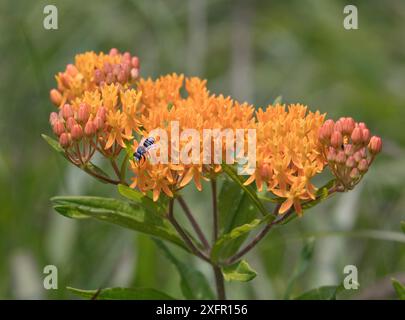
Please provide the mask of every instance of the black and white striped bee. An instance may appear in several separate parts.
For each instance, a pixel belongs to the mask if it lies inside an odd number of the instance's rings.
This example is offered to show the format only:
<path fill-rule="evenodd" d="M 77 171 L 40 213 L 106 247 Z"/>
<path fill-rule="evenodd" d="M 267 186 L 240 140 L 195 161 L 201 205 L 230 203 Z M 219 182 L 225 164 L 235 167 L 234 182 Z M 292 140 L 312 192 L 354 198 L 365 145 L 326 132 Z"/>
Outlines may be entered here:
<path fill-rule="evenodd" d="M 147 138 L 143 138 L 140 143 L 137 149 L 134 153 L 133 155 L 137 162 L 145 161 L 146 160 L 146 156 L 149 155 L 148 151 L 152 149 L 156 146 L 155 144 L 155 140 L 153 137 L 149 137 Z"/>

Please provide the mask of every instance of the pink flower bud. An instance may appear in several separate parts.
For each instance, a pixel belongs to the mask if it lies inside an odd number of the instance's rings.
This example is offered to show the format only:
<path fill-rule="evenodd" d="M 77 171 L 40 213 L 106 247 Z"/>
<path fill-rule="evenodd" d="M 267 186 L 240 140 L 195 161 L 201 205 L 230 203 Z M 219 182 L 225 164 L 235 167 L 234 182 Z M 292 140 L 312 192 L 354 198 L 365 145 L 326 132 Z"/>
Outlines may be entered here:
<path fill-rule="evenodd" d="M 368 169 L 368 161 L 366 159 L 362 159 L 359 163 L 358 166 L 358 170 L 361 172 L 366 172 Z"/>
<path fill-rule="evenodd" d="M 360 174 L 358 169 L 357 168 L 353 168 L 350 173 L 350 178 L 352 179 L 356 179 L 360 177 Z"/>
<path fill-rule="evenodd" d="M 134 56 L 133 58 L 132 56 L 131 63 L 134 68 L 139 69 L 139 58 L 136 56 Z"/>
<path fill-rule="evenodd" d="M 362 129 L 362 136 L 364 145 L 367 145 L 369 143 L 370 139 L 370 133 L 369 129 Z"/>
<path fill-rule="evenodd" d="M 65 127 L 62 121 L 56 120 L 56 121 L 53 126 L 53 130 L 55 134 L 55 135 L 59 136 L 63 133 L 65 132 Z"/>
<path fill-rule="evenodd" d="M 81 139 L 83 135 L 83 131 L 82 127 L 78 124 L 77 124 L 75 125 L 74 125 L 71 131 L 71 136 L 73 140 L 79 140 Z"/>
<path fill-rule="evenodd" d="M 112 67 L 110 63 L 106 62 L 105 62 L 103 66 L 103 70 L 104 74 L 106 74 L 112 72 Z"/>
<path fill-rule="evenodd" d="M 363 130 L 363 129 L 367 129 L 367 127 L 365 123 L 364 122 L 360 122 L 359 124 L 358 122 L 358 127 Z"/>
<path fill-rule="evenodd" d="M 62 133 L 60 136 L 59 140 L 59 144 L 64 148 L 70 147 L 69 146 L 71 142 L 71 139 L 69 134 L 67 133 Z"/>
<path fill-rule="evenodd" d="M 139 69 L 137 69 L 133 68 L 132 70 L 131 68 L 131 79 L 136 80 L 139 76 Z"/>
<path fill-rule="evenodd" d="M 59 117 L 57 113 L 55 112 L 51 112 L 49 119 L 49 121 L 52 127 L 54 125 L 57 120 L 58 122 Z"/>
<path fill-rule="evenodd" d="M 73 117 L 69 117 L 71 118 L 68 118 L 66 122 L 66 126 L 69 131 L 72 131 L 72 128 L 77 124 L 74 118 Z"/>
<path fill-rule="evenodd" d="M 52 89 L 50 92 L 50 99 L 53 104 L 57 106 L 60 106 L 61 103 L 63 98 L 60 92 L 56 89 Z"/>
<path fill-rule="evenodd" d="M 343 129 L 342 122 L 339 120 L 335 123 L 334 127 L 334 131 L 338 131 L 338 132 L 342 133 Z"/>
<path fill-rule="evenodd" d="M 333 163 L 335 161 L 336 157 L 336 153 L 335 149 L 330 147 L 328 152 L 327 155 L 327 161 Z"/>
<path fill-rule="evenodd" d="M 351 168 L 355 167 L 356 163 L 355 159 L 353 158 L 355 157 L 350 156 L 346 161 L 346 167 Z"/>
<path fill-rule="evenodd" d="M 335 131 L 332 133 L 331 140 L 331 145 L 336 148 L 340 148 L 343 142 L 343 138 L 341 132 L 339 131 Z M 336 128 L 336 123 L 335 125 L 335 130 Z"/>
<path fill-rule="evenodd" d="M 102 107 L 99 108 L 97 112 L 96 116 L 100 117 L 103 122 L 106 120 L 106 112 L 107 112 L 106 108 L 102 106 Z"/>
<path fill-rule="evenodd" d="M 127 82 L 128 78 L 128 77 L 124 70 L 121 70 L 117 77 L 118 82 L 122 83 L 123 84 Z"/>
<path fill-rule="evenodd" d="M 125 61 L 126 61 L 130 62 L 131 60 L 131 54 L 129 52 L 125 52 L 122 56 L 122 60 Z"/>
<path fill-rule="evenodd" d="M 113 48 L 111 49 L 110 50 L 109 54 L 110 56 L 114 56 L 118 54 L 119 54 L 119 52 L 117 48 Z"/>
<path fill-rule="evenodd" d="M 329 119 L 321 126 L 319 133 L 319 137 L 321 141 L 322 142 L 328 144 L 330 139 L 333 132 L 334 125 L 334 121 Z"/>
<path fill-rule="evenodd" d="M 354 146 L 351 144 L 347 144 L 345 145 L 344 146 L 344 151 L 347 156 L 349 156 L 353 155 L 354 151 Z"/>
<path fill-rule="evenodd" d="M 96 125 L 92 120 L 90 120 L 86 123 L 84 131 L 86 136 L 91 136 L 95 134 L 97 130 Z"/>
<path fill-rule="evenodd" d="M 351 138 L 354 144 L 358 144 L 362 143 L 362 138 L 363 140 L 362 133 L 362 129 L 359 127 L 355 127 L 351 135 Z"/>
<path fill-rule="evenodd" d="M 343 151 L 339 151 L 336 157 L 336 163 L 340 164 L 344 164 L 346 161 L 346 156 L 344 152 Z"/>
<path fill-rule="evenodd" d="M 72 108 L 69 104 L 65 104 L 64 106 L 63 104 L 62 111 L 62 115 L 65 120 L 67 120 L 69 118 L 74 116 L 74 113 Z"/>
<path fill-rule="evenodd" d="M 272 171 L 270 165 L 268 163 L 264 163 L 261 169 L 261 173 L 262 177 L 266 180 L 270 179 L 272 176 Z"/>
<path fill-rule="evenodd" d="M 382 148 L 382 140 L 381 138 L 377 136 L 372 136 L 374 137 L 371 137 L 368 147 L 369 150 L 371 154 L 375 155 L 381 152 Z"/>
<path fill-rule="evenodd" d="M 100 84 L 103 80 L 104 82 L 104 74 L 100 69 L 96 69 L 94 72 L 94 82 L 95 80 L 96 84 Z"/>
<path fill-rule="evenodd" d="M 78 113 L 77 116 L 77 120 L 82 123 L 86 123 L 89 118 L 90 114 L 90 106 L 85 103 L 81 103 L 79 107 Z"/>
<path fill-rule="evenodd" d="M 343 134 L 347 135 L 351 135 L 351 134 L 355 127 L 355 121 L 350 117 L 346 118 L 345 117 L 342 121 L 342 126 Z"/>
<path fill-rule="evenodd" d="M 96 116 L 94 120 L 94 121 L 97 131 L 103 129 L 104 125 L 104 121 L 100 118 L 102 117 Z"/>
<path fill-rule="evenodd" d="M 110 72 L 106 74 L 105 80 L 107 84 L 112 84 L 114 81 L 114 76 L 112 72 Z"/>
<path fill-rule="evenodd" d="M 78 71 L 76 67 L 72 64 L 68 64 L 66 68 L 66 73 L 71 76 L 74 77 L 78 74 Z"/>
<path fill-rule="evenodd" d="M 367 156 L 366 148 L 364 147 L 360 149 L 359 152 L 362 158 L 366 158 Z"/>
<path fill-rule="evenodd" d="M 121 66 L 118 64 L 117 64 L 113 66 L 113 72 L 112 72 L 115 77 L 117 77 L 121 71 Z"/>
<path fill-rule="evenodd" d="M 360 152 L 358 151 L 354 153 L 353 158 L 354 158 L 356 162 L 360 162 L 363 158 Z"/>

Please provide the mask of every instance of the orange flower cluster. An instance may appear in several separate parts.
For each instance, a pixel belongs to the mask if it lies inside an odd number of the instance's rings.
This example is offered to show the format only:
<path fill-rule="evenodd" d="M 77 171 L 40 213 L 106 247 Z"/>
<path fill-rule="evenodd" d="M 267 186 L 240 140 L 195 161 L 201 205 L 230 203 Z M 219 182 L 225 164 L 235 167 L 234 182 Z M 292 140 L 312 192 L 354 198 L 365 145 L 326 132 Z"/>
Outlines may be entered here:
<path fill-rule="evenodd" d="M 200 160 L 198 164 L 189 164 L 179 163 L 171 158 L 173 137 L 176 133 L 172 132 L 171 123 L 176 120 L 179 125 L 179 132 L 192 128 L 203 138 L 203 129 L 225 129 L 254 128 L 253 107 L 247 104 L 241 104 L 227 97 L 211 95 L 206 87 L 206 81 L 198 78 L 188 78 L 184 80 L 184 76 L 174 74 L 159 78 L 155 81 L 141 79 L 137 88 L 142 92 L 141 107 L 143 114 L 141 119 L 144 137 L 148 137 L 153 130 L 160 128 L 166 131 L 168 136 L 168 164 L 153 164 L 146 162 L 140 166 L 135 160 L 131 162 L 131 167 L 134 173 L 132 187 L 137 187 L 144 192 L 152 189 L 154 201 L 158 199 L 161 189 L 169 196 L 173 196 L 172 192 L 183 187 L 193 180 L 198 190 L 202 190 L 201 179 L 208 179 L 211 175 L 216 174 L 221 170 L 220 164 L 215 164 L 213 156 L 210 163 L 203 163 L 203 143 L 199 140 L 199 154 Z M 189 141 L 186 139 L 179 139 L 173 154 L 178 154 Z M 223 138 L 221 149 L 223 159 L 229 147 Z M 183 98 L 180 93 L 185 81 L 187 97 Z M 213 154 L 214 148 L 212 140 L 207 143 L 211 145 L 211 154 Z M 134 151 L 139 143 L 134 141 Z"/>
<path fill-rule="evenodd" d="M 96 150 L 110 159 L 118 178 L 114 183 L 125 183 L 122 173 L 117 168 L 115 161 L 122 150 L 131 144 L 135 153 L 140 143 L 133 137 L 136 133 L 145 138 L 150 137 L 157 128 L 165 130 L 168 140 L 168 161 L 164 163 L 155 163 L 130 159 L 130 168 L 133 173 L 131 186 L 145 193 L 152 192 L 155 202 L 162 192 L 170 197 L 193 180 L 198 190 L 202 189 L 201 180 L 208 180 L 221 173 L 223 162 L 216 161 L 216 153 L 220 152 L 222 161 L 230 153 L 235 154 L 235 143 L 230 144 L 223 136 L 219 146 L 214 143 L 214 137 L 204 135 L 207 129 L 221 131 L 243 129 L 245 150 L 248 143 L 247 134 L 248 128 L 256 131 L 256 169 L 245 182 L 246 186 L 254 181 L 259 191 L 265 189 L 283 199 L 278 212 L 282 214 L 293 208 L 299 214 L 303 213 L 301 202 L 315 200 L 316 188 L 311 181 L 328 164 L 339 182 L 347 189 L 351 189 L 362 177 L 381 148 L 381 138 L 372 136 L 364 123 L 356 123 L 350 118 L 343 118 L 336 122 L 329 120 L 324 123 L 325 115 L 308 111 L 307 107 L 299 104 L 286 106 L 279 104 L 255 111 L 252 105 L 235 101 L 229 97 L 211 94 L 207 88 L 205 80 L 174 74 L 161 77 L 156 80 L 139 79 L 139 59 L 128 53 L 120 54 L 117 49 L 111 49 L 109 54 L 89 52 L 77 55 L 74 64 L 67 65 L 66 70 L 56 76 L 57 88 L 50 91 L 50 99 L 60 110 L 50 114 L 50 124 L 69 160 L 77 166 L 87 165 Z M 198 157 L 193 163 L 180 162 L 185 146 L 189 145 L 191 137 L 181 135 L 184 129 L 191 129 L 200 136 L 197 148 L 200 152 L 194 155 L 192 149 L 186 149 L 187 156 Z M 211 155 L 208 161 L 204 158 L 207 145 Z M 172 132 L 172 122 L 178 123 L 178 132 Z M 158 149 L 153 156 L 160 157 L 163 150 Z"/>
<path fill-rule="evenodd" d="M 307 112 L 307 107 L 300 105 L 290 105 L 287 110 L 284 105 L 273 106 L 269 105 L 265 110 L 259 109 L 256 114 L 257 120 L 256 124 L 257 132 L 257 167 L 255 172 L 244 184 L 249 184 L 255 181 L 259 192 L 266 184 L 267 190 L 282 198 L 286 198 L 280 208 L 279 213 L 284 213 L 293 206 L 297 213 L 302 213 L 301 200 L 315 199 L 315 193 L 316 189 L 310 179 L 323 170 L 325 163 L 318 140 L 318 132 L 324 120 L 324 114 Z"/>
<path fill-rule="evenodd" d="M 76 55 L 75 60 L 75 64 L 68 64 L 64 72 L 60 72 L 56 75 L 57 89 L 50 90 L 50 100 L 57 106 L 61 106 L 67 103 L 71 103 L 74 99 L 83 95 L 85 91 L 91 91 L 97 89 L 99 85 L 106 84 L 118 83 L 123 86 L 127 86 L 134 83 L 139 77 L 139 57 L 133 56 L 128 52 L 121 54 L 116 48 L 110 50 L 109 54 L 90 52 Z"/>

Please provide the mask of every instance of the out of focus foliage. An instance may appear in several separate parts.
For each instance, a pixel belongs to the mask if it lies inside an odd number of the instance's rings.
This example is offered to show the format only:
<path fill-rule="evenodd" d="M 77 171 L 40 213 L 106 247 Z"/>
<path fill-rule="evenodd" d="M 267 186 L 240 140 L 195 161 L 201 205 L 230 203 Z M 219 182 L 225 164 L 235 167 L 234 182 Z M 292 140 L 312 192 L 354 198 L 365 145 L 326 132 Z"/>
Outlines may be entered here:
<path fill-rule="evenodd" d="M 54 108 L 48 100 L 48 90 L 54 86 L 53 75 L 64 67 L 77 52 L 107 50 L 112 47 L 130 51 L 141 58 L 141 75 L 153 77 L 173 71 L 208 78 L 211 92 L 223 92 L 259 105 L 266 105 L 282 94 L 284 102 L 301 102 L 337 118 L 346 115 L 365 121 L 374 133 L 381 135 L 385 143 L 383 153 L 355 191 L 337 196 L 284 227 L 273 231 L 248 258 L 259 276 L 247 284 L 229 284 L 229 298 L 268 299 L 295 296 L 311 288 L 340 283 L 344 277 L 344 265 L 357 265 L 360 289 L 340 293 L 343 297 L 390 298 L 395 296 L 391 283 L 393 277 L 405 283 L 405 248 L 399 222 L 404 219 L 405 191 L 405 136 L 402 129 L 405 116 L 405 2 L 400 0 L 349 1 L 359 8 L 359 29 L 347 31 L 343 27 L 345 1 L 227 1 L 223 0 L 89 1 L 54 1 L 59 13 L 59 30 L 43 29 L 43 9 L 47 1 L 7 1 L 0 4 L 0 199 L 0 298 L 71 298 L 66 286 L 92 289 L 116 286 L 142 286 L 158 288 L 175 297 L 180 297 L 179 276 L 175 268 L 148 237 L 95 221 L 77 222 L 60 216 L 50 209 L 49 198 L 56 194 L 110 195 L 112 191 L 80 173 L 49 149 L 39 135 L 48 127 L 48 114 Z M 208 225 L 206 205 L 209 192 L 206 187 L 202 194 L 189 191 L 193 208 L 202 222 Z M 59 290 L 44 290 L 42 283 L 44 265 L 57 265 L 59 273 Z M 303 273 L 296 277 L 302 248 L 307 237 L 314 237 L 314 252 Z M 210 277 L 209 267 L 203 264 L 185 260 Z M 191 259 L 180 252 L 173 250 L 181 259 Z"/>

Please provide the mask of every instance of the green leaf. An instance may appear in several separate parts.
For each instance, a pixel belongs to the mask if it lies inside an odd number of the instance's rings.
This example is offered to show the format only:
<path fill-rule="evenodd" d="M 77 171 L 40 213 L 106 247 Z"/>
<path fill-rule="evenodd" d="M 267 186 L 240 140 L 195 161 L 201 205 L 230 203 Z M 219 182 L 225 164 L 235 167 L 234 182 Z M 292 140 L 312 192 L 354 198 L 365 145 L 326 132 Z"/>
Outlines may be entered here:
<path fill-rule="evenodd" d="M 251 201 L 257 208 L 262 214 L 264 216 L 266 216 L 268 212 L 262 203 L 259 199 L 256 192 L 252 186 L 250 185 L 246 186 L 244 185 L 244 181 L 242 181 L 241 176 L 239 176 L 231 166 L 224 164 L 222 167 L 225 173 L 244 190 L 247 195 Z"/>
<path fill-rule="evenodd" d="M 146 209 L 148 211 L 155 214 L 163 215 L 167 212 L 167 208 L 160 202 L 155 202 L 150 198 L 139 191 L 131 188 L 127 186 L 120 184 L 118 186 L 118 190 L 121 195 L 126 198 L 138 204 L 142 207 Z"/>
<path fill-rule="evenodd" d="M 393 278 L 392 281 L 393 286 L 397 294 L 397 295 L 400 300 L 405 300 L 405 286 L 402 284 L 397 280 Z"/>
<path fill-rule="evenodd" d="M 150 288 L 122 288 L 118 287 L 114 288 L 107 288 L 99 290 L 85 290 L 69 287 L 66 288 L 76 295 L 85 298 L 99 300 L 174 300 L 174 298 L 160 291 Z"/>
<path fill-rule="evenodd" d="M 65 216 L 72 218 L 83 218 L 86 216 L 118 225 L 169 241 L 187 250 L 187 248 L 183 241 L 177 235 L 174 229 L 167 220 L 155 214 L 147 212 L 137 204 L 116 199 L 108 198 L 84 196 L 59 196 L 51 199 L 54 205 L 55 210 Z"/>
<path fill-rule="evenodd" d="M 255 278 L 257 274 L 249 265 L 245 260 L 242 260 L 234 264 L 223 268 L 222 272 L 226 281 L 238 281 L 245 282 L 250 281 Z"/>
<path fill-rule="evenodd" d="M 303 275 L 308 268 L 314 251 L 315 246 L 315 242 L 314 238 L 310 238 L 306 240 L 306 241 L 301 252 L 301 254 L 297 265 L 288 283 L 286 291 L 284 297 L 284 299 L 289 299 L 291 295 L 292 290 L 295 283 L 298 278 Z"/>
<path fill-rule="evenodd" d="M 228 179 L 224 180 L 218 199 L 219 224 L 220 228 L 220 235 L 227 234 L 236 228 L 252 222 L 257 216 L 257 209 L 252 203 L 247 195 L 239 185 Z M 232 240 L 226 243 L 226 246 L 222 246 L 221 251 L 221 256 L 226 257 L 232 255 L 238 250 L 248 235 L 249 233 L 247 232 Z"/>
<path fill-rule="evenodd" d="M 405 232 L 405 221 L 401 221 L 401 229 L 404 234 Z"/>
<path fill-rule="evenodd" d="M 272 106 L 273 105 L 274 106 L 278 104 L 282 104 L 282 98 L 284 98 L 280 95 L 281 96 L 277 96 L 273 102 Z"/>
<path fill-rule="evenodd" d="M 242 238 L 245 239 L 249 232 L 257 227 L 265 221 L 260 219 L 255 219 L 248 223 L 244 224 L 235 228 L 230 232 L 222 236 L 217 240 L 212 249 L 211 254 L 211 259 L 216 263 L 221 259 L 225 259 L 232 255 L 235 251 L 235 246 L 237 250 L 241 245 L 235 245 L 238 239 Z"/>
<path fill-rule="evenodd" d="M 63 148 L 60 145 L 58 141 L 44 134 L 41 134 L 41 137 L 55 150 L 60 153 L 64 154 L 65 152 Z"/>
<path fill-rule="evenodd" d="M 318 288 L 312 289 L 302 294 L 295 298 L 293 299 L 298 300 L 336 300 L 336 294 L 337 294 L 339 290 L 339 286 L 323 286 Z"/>
<path fill-rule="evenodd" d="M 188 264 L 187 265 L 179 261 L 172 253 L 162 241 L 156 240 L 155 241 L 157 245 L 165 254 L 169 261 L 171 261 L 177 269 L 180 276 L 180 286 L 183 294 L 186 299 L 215 299 L 214 295 L 206 279 L 202 273 L 194 268 Z"/>

